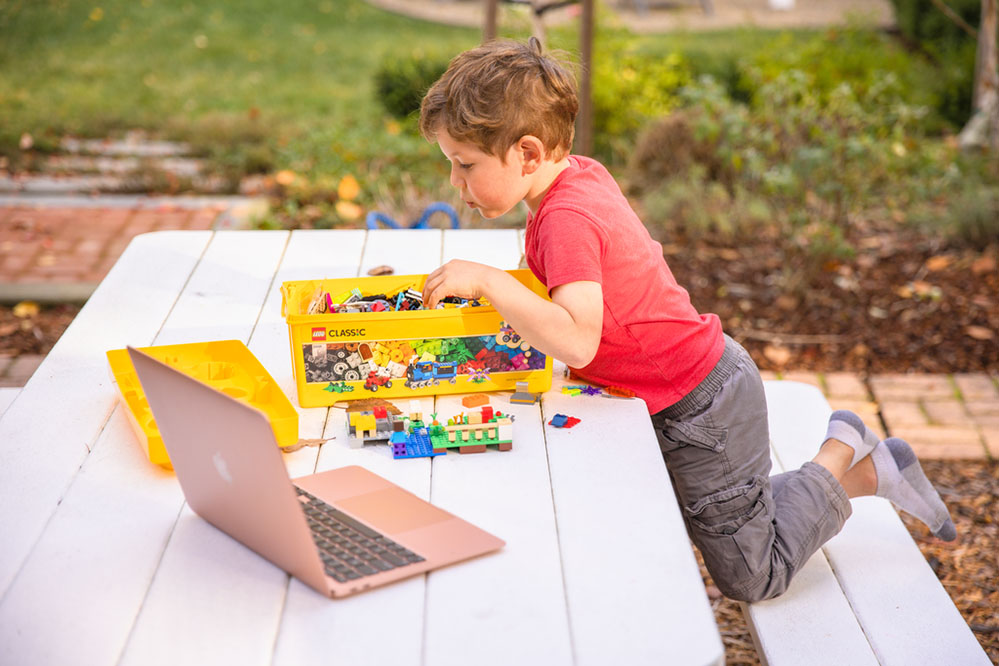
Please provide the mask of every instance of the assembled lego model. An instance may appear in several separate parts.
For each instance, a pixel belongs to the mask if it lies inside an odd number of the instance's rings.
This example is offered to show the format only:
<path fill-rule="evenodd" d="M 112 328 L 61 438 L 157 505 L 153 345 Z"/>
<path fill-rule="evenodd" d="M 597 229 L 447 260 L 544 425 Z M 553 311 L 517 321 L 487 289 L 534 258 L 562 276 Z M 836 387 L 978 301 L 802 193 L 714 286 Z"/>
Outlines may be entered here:
<path fill-rule="evenodd" d="M 448 448 L 457 448 L 460 453 L 474 453 L 486 451 L 487 446 L 495 445 L 500 451 L 512 450 L 512 417 L 493 410 L 489 405 L 476 412 L 458 414 L 447 421 L 447 425 L 441 425 L 433 414 L 432 423 L 426 425 L 416 402 L 408 416 L 395 415 L 381 406 L 371 411 L 351 412 L 348 422 L 348 445 L 352 448 L 361 448 L 364 444 L 387 442 L 393 446 L 393 458 L 429 457 L 446 453 Z"/>

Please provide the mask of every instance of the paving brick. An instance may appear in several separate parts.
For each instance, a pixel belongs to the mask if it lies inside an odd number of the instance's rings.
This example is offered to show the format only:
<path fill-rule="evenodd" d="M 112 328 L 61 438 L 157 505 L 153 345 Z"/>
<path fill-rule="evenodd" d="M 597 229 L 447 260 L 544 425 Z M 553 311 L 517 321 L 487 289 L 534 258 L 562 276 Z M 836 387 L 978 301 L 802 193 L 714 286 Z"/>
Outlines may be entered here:
<path fill-rule="evenodd" d="M 788 381 L 795 381 L 811 385 L 821 389 L 824 388 L 818 374 L 813 372 L 791 371 L 781 374 L 781 379 Z"/>
<path fill-rule="evenodd" d="M 879 402 L 881 415 L 890 434 L 894 435 L 896 428 L 902 427 L 930 425 L 926 416 L 917 402 L 913 401 L 892 400 Z"/>
<path fill-rule="evenodd" d="M 892 429 L 892 436 L 899 437 L 909 442 L 919 457 L 927 459 L 981 459 L 985 457 L 985 448 L 978 430 L 972 427 L 936 426 L 909 426 Z"/>
<path fill-rule="evenodd" d="M 836 410 L 842 409 L 851 411 L 856 414 L 864 421 L 865 425 L 876 433 L 880 439 L 884 439 L 887 435 L 884 430 L 880 414 L 878 404 L 872 401 L 863 400 L 852 400 L 830 397 L 828 399 L 831 409 Z"/>
<path fill-rule="evenodd" d="M 965 410 L 961 402 L 955 399 L 951 400 L 935 400 L 927 401 L 922 405 L 928 417 L 930 423 L 941 425 L 968 425 L 970 420 L 969 415 Z"/>
<path fill-rule="evenodd" d="M 940 374 L 884 374 L 871 377 L 869 381 L 876 400 L 920 400 L 924 401 L 942 399 L 951 399 L 955 396 L 954 388 L 948 376 Z"/>
<path fill-rule="evenodd" d="M 866 386 L 860 376 L 854 373 L 840 372 L 831 372 L 823 375 L 826 387 L 827 395 L 831 398 L 841 398 L 855 400 L 870 401 L 870 395 Z"/>
<path fill-rule="evenodd" d="M 983 373 L 976 373 L 972 374 L 954 374 L 953 378 L 965 402 L 992 400 L 999 401 L 999 390 L 991 377 Z"/>

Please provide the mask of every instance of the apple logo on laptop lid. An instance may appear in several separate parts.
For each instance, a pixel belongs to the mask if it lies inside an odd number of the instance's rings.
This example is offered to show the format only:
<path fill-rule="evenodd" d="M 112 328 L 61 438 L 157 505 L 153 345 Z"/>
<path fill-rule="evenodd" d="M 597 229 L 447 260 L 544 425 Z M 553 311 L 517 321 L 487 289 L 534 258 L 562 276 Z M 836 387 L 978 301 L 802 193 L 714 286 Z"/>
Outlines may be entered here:
<path fill-rule="evenodd" d="M 230 484 L 234 481 L 233 480 L 228 468 L 227 464 L 220 452 L 216 452 L 212 458 L 214 465 L 220 476 L 223 480 Z"/>

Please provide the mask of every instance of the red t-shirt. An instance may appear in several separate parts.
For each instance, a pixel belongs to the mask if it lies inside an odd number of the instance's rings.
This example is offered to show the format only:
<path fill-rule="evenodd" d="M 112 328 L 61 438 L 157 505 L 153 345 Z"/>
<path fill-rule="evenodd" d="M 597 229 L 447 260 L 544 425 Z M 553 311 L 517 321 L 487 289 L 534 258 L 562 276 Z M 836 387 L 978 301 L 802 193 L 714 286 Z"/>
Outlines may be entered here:
<path fill-rule="evenodd" d="M 549 290 L 563 284 L 578 281 L 600 282 L 603 293 L 603 321 L 600 345 L 593 360 L 584 368 L 573 369 L 579 376 L 598 384 L 628 387 L 647 403 L 650 413 L 656 413 L 683 398 L 709 374 L 722 355 L 725 343 L 720 322 L 715 314 L 700 315 L 691 304 L 687 293 L 676 281 L 664 259 L 661 245 L 653 240 L 606 169 L 596 160 L 580 156 L 569 156 L 570 166 L 559 174 L 541 202 L 536 215 L 529 215 L 526 233 L 526 257 L 528 266 Z"/>

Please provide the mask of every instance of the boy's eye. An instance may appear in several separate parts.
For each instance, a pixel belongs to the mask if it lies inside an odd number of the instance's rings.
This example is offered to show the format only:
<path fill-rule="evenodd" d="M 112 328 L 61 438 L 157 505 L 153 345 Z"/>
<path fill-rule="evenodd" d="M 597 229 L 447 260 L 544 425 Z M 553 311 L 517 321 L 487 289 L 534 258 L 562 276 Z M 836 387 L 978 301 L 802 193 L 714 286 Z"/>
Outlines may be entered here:
<path fill-rule="evenodd" d="M 461 168 L 466 170 L 471 168 L 472 166 L 471 164 L 467 164 L 461 163 L 459 161 L 458 166 Z"/>

